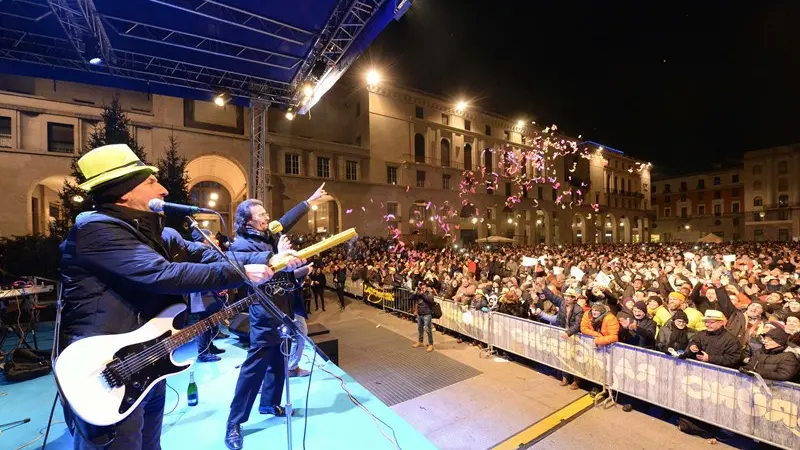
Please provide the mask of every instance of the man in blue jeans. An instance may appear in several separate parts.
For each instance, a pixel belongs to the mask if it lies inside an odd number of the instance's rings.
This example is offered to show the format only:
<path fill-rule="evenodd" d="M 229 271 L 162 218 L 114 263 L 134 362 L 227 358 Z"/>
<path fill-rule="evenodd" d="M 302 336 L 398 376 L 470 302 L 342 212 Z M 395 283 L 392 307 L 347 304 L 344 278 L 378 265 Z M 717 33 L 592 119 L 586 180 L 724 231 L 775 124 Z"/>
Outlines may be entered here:
<path fill-rule="evenodd" d="M 418 333 L 418 341 L 411 346 L 415 348 L 423 347 L 423 331 L 427 332 L 428 341 L 427 352 L 432 352 L 434 349 L 433 345 L 432 322 L 432 312 L 434 305 L 434 298 L 432 288 L 427 284 L 420 282 L 417 287 L 417 291 L 412 295 L 411 300 L 415 306 L 417 315 Z"/>

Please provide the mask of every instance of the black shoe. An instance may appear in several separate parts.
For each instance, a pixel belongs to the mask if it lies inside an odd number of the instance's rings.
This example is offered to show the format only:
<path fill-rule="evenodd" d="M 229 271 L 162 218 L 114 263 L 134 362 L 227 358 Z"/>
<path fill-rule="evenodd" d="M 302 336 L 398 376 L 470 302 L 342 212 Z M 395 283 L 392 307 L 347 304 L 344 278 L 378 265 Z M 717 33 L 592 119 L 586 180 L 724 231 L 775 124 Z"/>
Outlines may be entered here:
<path fill-rule="evenodd" d="M 214 336 L 214 340 L 221 339 L 226 339 L 230 337 L 230 335 L 219 331 L 215 337 Z"/>
<path fill-rule="evenodd" d="M 226 352 L 226 350 L 218 348 L 212 344 L 209 349 L 209 352 L 215 355 L 221 354 Z"/>
<path fill-rule="evenodd" d="M 243 447 L 243 438 L 241 433 L 241 429 L 239 424 L 228 423 L 226 429 L 225 444 L 228 449 L 233 450 L 241 450 Z"/>
<path fill-rule="evenodd" d="M 219 361 L 222 359 L 220 357 L 214 354 L 208 353 L 204 353 L 197 356 L 197 362 L 214 362 Z"/>
<path fill-rule="evenodd" d="M 286 417 L 286 411 L 281 405 L 275 405 L 271 407 L 263 407 L 259 406 L 259 414 L 271 414 L 277 417 Z M 292 413 L 293 417 L 296 413 L 296 410 L 293 410 Z"/>

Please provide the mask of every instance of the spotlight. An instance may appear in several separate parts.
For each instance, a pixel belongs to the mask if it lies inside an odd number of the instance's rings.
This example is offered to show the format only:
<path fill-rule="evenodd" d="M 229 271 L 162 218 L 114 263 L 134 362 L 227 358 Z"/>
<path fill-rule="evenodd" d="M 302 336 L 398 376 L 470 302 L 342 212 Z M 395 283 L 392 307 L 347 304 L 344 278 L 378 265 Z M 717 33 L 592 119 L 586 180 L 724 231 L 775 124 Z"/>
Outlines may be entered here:
<path fill-rule="evenodd" d="M 84 52 L 84 56 L 88 62 L 92 65 L 102 65 L 104 61 L 99 40 L 93 35 L 90 33 L 85 35 L 83 44 L 85 48 Z"/>
<path fill-rule="evenodd" d="M 523 128 L 525 124 L 525 121 L 521 119 L 517 121 L 517 127 L 519 128 Z"/>
<path fill-rule="evenodd" d="M 369 70 L 366 76 L 367 83 L 372 86 L 379 84 L 381 80 L 381 76 L 380 75 L 376 70 L 372 69 L 370 70 Z"/>
<path fill-rule="evenodd" d="M 460 112 L 464 111 L 467 107 L 468 106 L 466 102 L 462 100 L 458 102 L 456 106 L 456 111 Z"/>
<path fill-rule="evenodd" d="M 313 95 L 314 91 L 313 87 L 309 84 L 305 84 L 303 87 L 302 91 L 304 96 L 306 97 L 310 97 Z"/>
<path fill-rule="evenodd" d="M 214 99 L 214 104 L 217 106 L 222 107 L 230 101 L 230 96 L 228 93 L 222 92 L 217 95 Z"/>
<path fill-rule="evenodd" d="M 295 114 L 291 110 L 286 112 L 285 116 L 287 120 L 291 121 L 295 118 Z"/>
<path fill-rule="evenodd" d="M 93 65 L 101 65 L 103 61 L 103 59 L 99 57 L 93 57 L 89 59 L 89 63 Z"/>

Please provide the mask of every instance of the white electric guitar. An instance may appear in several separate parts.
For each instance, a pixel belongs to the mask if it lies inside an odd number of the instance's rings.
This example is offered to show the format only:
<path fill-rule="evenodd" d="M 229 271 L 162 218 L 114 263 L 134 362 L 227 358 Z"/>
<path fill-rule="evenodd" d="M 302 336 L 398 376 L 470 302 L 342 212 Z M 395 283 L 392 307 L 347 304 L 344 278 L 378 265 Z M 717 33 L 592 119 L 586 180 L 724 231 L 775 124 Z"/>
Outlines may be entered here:
<path fill-rule="evenodd" d="M 213 326 L 217 326 L 258 301 L 258 296 L 251 295 L 223 309 L 204 320 L 181 330 L 176 330 L 173 325 L 174 319 L 187 308 L 182 304 L 172 305 L 135 331 L 123 334 L 90 337 L 79 340 L 67 346 L 55 361 L 54 372 L 59 390 L 74 412 L 85 421 L 96 426 L 113 425 L 125 419 L 141 402 L 158 381 L 187 370 L 193 364 L 193 360 L 177 363 L 171 355 L 179 347 L 190 342 Z M 357 236 L 352 228 L 297 252 L 298 258 L 308 258 Z M 272 281 L 261 285 L 273 288 L 292 289 L 284 281 Z M 272 267 L 277 272 L 286 266 L 286 261 L 281 261 Z"/>

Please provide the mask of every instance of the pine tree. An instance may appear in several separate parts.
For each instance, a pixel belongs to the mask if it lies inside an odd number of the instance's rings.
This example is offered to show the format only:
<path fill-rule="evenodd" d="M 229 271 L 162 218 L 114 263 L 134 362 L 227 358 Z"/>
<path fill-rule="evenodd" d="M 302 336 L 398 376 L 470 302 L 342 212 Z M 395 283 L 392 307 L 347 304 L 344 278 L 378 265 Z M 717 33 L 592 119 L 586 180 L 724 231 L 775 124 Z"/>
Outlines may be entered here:
<path fill-rule="evenodd" d="M 188 175 L 186 171 L 187 163 L 186 158 L 178 153 L 178 149 L 180 144 L 176 137 L 171 133 L 163 156 L 158 160 L 157 165 L 159 170 L 158 177 L 160 184 L 166 188 L 169 193 L 166 197 L 166 201 L 174 203 L 187 204 L 189 203 Z M 186 235 L 188 232 L 185 226 L 185 221 L 183 217 L 169 214 L 166 218 L 166 226 L 171 227 Z"/>
<path fill-rule="evenodd" d="M 143 148 L 139 146 L 135 138 L 130 132 L 130 121 L 122 109 L 118 96 L 114 96 L 110 104 L 105 106 L 101 115 L 102 123 L 98 124 L 91 134 L 86 146 L 73 156 L 71 163 L 71 174 L 79 184 L 84 181 L 77 164 L 78 160 L 86 153 L 95 148 L 111 144 L 127 144 L 140 159 L 146 163 L 146 154 Z M 78 215 L 82 212 L 93 210 L 95 206 L 87 193 L 66 179 L 64 185 L 59 194 L 61 205 L 60 217 L 55 223 L 51 224 L 51 233 L 64 238 Z"/>

